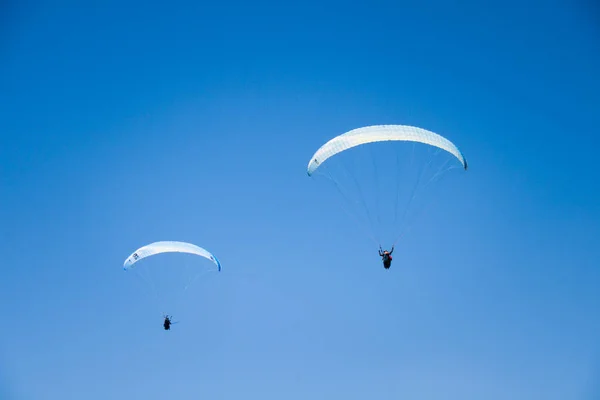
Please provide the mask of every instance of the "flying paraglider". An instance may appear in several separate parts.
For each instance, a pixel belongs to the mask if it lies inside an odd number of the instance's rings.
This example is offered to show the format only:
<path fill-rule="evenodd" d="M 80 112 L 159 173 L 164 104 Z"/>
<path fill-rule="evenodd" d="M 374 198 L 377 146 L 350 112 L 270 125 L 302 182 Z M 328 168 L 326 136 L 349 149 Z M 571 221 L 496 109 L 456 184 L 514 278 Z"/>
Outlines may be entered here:
<path fill-rule="evenodd" d="M 468 166 L 467 161 L 461 152 L 452 142 L 436 133 L 418 127 L 403 125 L 373 125 L 352 130 L 333 138 L 320 147 L 309 160 L 307 174 L 311 177 L 319 172 L 330 181 L 345 199 L 350 208 L 357 207 L 363 209 L 349 214 L 360 214 L 356 219 L 360 222 L 361 216 L 368 228 L 371 238 L 380 248 L 379 254 L 382 258 L 385 270 L 390 268 L 392 259 L 391 254 L 397 241 L 404 235 L 410 224 L 403 220 L 409 217 L 415 203 L 424 199 L 420 192 L 426 188 L 431 189 L 433 183 L 449 170 L 458 167 L 452 165 L 458 162 L 461 169 L 467 170 Z M 381 235 L 393 244 L 390 252 L 381 250 Z M 387 200 L 394 203 L 390 210 L 384 212 L 381 204 Z M 359 157 L 364 157 L 371 152 L 371 162 L 362 162 Z M 406 191 L 406 200 L 403 205 L 400 201 L 400 194 Z M 382 167 L 385 162 L 396 162 L 392 165 Z M 372 175 L 366 176 L 369 170 L 373 171 Z M 415 173 L 410 172 L 411 167 L 416 169 Z M 414 185 L 409 183 L 411 179 L 415 181 Z M 379 182 L 384 182 L 383 186 L 379 186 Z M 354 166 L 353 170 L 347 166 Z M 391 231 L 383 233 L 386 229 Z M 401 224 L 398 218 L 402 218 Z"/>
<path fill-rule="evenodd" d="M 385 269 L 389 269 L 391 266 L 392 258 L 391 254 L 392 254 L 394 250 L 394 246 L 392 246 L 391 251 L 385 250 L 383 252 L 380 246 L 379 252 L 379 256 L 382 257 L 383 265 Z"/>
<path fill-rule="evenodd" d="M 170 330 L 170 326 L 172 322 L 171 321 L 169 315 L 165 316 L 165 319 L 163 324 L 164 330 Z"/>
<path fill-rule="evenodd" d="M 138 249 L 129 256 L 125 261 L 123 265 L 124 270 L 143 268 L 142 266 L 138 266 L 138 262 L 148 257 L 166 253 L 184 253 L 202 257 L 211 261 L 214 266 L 216 266 L 217 271 L 221 271 L 221 265 L 219 261 L 213 254 L 206 250 L 193 244 L 189 243 L 173 241 L 162 241 L 149 244 Z M 165 330 L 169 330 L 173 323 L 169 315 L 163 314 L 164 318 L 163 326 Z M 196 275 L 202 272 L 202 269 L 195 267 Z M 191 282 L 188 282 L 184 290 L 185 291 Z M 161 264 L 161 270 L 165 266 Z M 154 290 L 155 285 L 151 285 Z M 175 266 L 170 267 L 172 270 Z"/>

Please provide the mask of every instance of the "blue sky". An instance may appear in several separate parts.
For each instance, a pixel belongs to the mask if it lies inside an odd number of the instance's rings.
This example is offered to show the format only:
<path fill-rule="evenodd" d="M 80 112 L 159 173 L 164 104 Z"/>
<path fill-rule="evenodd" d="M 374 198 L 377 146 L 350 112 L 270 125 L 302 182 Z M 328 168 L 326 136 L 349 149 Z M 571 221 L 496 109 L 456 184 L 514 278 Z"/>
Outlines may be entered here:
<path fill-rule="evenodd" d="M 10 399 L 130 399 L 134 398 L 361 399 L 591 399 L 599 395 L 600 363 L 599 269 L 600 204 L 597 156 L 600 96 L 599 13 L 590 2 L 553 1 L 518 2 L 342 2 L 162 3 L 105 1 L 102 6 L 84 6 L 75 2 L 16 2 L 3 5 L 0 50 L 0 196 L 1 256 L 0 305 L 6 322 L 0 336 L 0 395 Z M 468 157 L 471 169 L 447 187 L 397 249 L 391 271 L 384 271 L 373 244 L 337 206 L 336 192 L 315 185 L 305 173 L 309 158 L 323 142 L 350 129 L 373 124 L 411 124 L 448 136 Z M 205 247 L 220 257 L 224 272 L 199 283 L 186 302 L 188 316 L 167 333 L 145 290 L 121 269 L 124 259 L 136 248 L 156 240 L 183 240 Z"/>

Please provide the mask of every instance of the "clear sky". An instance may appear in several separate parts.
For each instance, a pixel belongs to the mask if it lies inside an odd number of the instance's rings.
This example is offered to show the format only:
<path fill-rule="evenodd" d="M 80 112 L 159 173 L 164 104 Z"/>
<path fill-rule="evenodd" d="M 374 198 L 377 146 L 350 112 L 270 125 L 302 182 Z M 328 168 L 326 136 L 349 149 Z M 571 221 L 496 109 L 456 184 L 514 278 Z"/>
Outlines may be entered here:
<path fill-rule="evenodd" d="M 0 308 L 5 321 L 0 336 L 0 397 L 10 399 L 426 399 L 558 399 L 591 399 L 600 397 L 600 244 L 600 175 L 598 167 L 600 108 L 600 13 L 592 1 L 427 2 L 423 1 L 181 2 L 109 1 L 99 2 L 3 2 L 0 12 Z M 315 184 L 305 173 L 309 158 L 325 141 L 350 129 L 373 124 L 411 124 L 438 132 L 458 145 L 470 161 L 470 169 L 449 185 L 397 247 L 392 268 L 385 272 L 373 243 L 337 206 L 337 193 Z M 146 291 L 121 268 L 124 260 L 136 248 L 157 240 L 185 240 L 209 249 L 220 258 L 224 271 L 196 284 L 187 301 L 187 315 L 167 333 Z"/>

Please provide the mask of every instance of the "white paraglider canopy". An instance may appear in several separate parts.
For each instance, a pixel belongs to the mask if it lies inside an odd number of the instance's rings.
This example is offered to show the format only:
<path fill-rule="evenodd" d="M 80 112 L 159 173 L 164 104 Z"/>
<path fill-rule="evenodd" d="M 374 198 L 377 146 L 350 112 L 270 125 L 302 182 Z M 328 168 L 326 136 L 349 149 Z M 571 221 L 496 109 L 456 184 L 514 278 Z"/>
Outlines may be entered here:
<path fill-rule="evenodd" d="M 336 137 L 326 143 L 314 154 L 309 163 L 307 172 L 309 176 L 324 162 L 329 158 L 348 149 L 361 145 L 370 143 L 388 141 L 403 141 L 418 142 L 437 147 L 448 152 L 456 157 L 461 163 L 466 170 L 467 168 L 467 163 L 465 158 L 456 146 L 447 139 L 433 132 L 417 127 L 402 125 L 375 125 L 352 130 Z"/>
<path fill-rule="evenodd" d="M 221 264 L 215 256 L 206 250 L 190 243 L 173 241 L 160 241 L 142 247 L 137 250 L 126 259 L 123 266 L 125 270 L 132 268 L 134 264 L 140 260 L 153 255 L 172 252 L 193 254 L 204 257 L 212 261 L 217 266 L 219 271 L 221 270 Z"/>
<path fill-rule="evenodd" d="M 315 152 L 308 162 L 307 171 L 308 176 L 318 181 L 322 178 L 331 183 L 343 199 L 342 208 L 359 223 L 377 246 L 396 244 L 416 221 L 418 215 L 422 213 L 432 200 L 446 198 L 447 194 L 442 194 L 442 179 L 446 179 L 447 173 L 454 169 L 467 170 L 467 161 L 456 145 L 445 137 L 425 129 L 407 125 L 374 125 L 354 129 L 330 139 Z"/>
<path fill-rule="evenodd" d="M 141 247 L 131 254 L 123 263 L 124 270 L 133 272 L 150 291 L 153 296 L 157 306 L 163 316 L 173 313 L 180 315 L 185 311 L 184 297 L 188 292 L 188 288 L 197 280 L 208 273 L 221 271 L 221 265 L 218 259 L 210 252 L 205 249 L 190 243 L 174 241 L 159 241 Z"/>

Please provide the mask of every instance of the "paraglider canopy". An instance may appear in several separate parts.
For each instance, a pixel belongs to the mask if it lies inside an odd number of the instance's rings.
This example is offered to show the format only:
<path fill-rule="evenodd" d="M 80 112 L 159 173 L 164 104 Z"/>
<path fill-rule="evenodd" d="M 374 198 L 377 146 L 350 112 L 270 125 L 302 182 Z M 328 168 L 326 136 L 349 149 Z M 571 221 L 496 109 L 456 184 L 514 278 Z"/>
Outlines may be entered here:
<path fill-rule="evenodd" d="M 123 270 L 133 272 L 150 291 L 163 317 L 172 312 L 181 315 L 184 311 L 183 299 L 191 285 L 202 276 L 208 273 L 221 271 L 221 264 L 215 255 L 205 249 L 190 243 L 174 241 L 159 241 L 141 247 L 131 254 L 123 263 Z M 166 328 L 173 323 L 169 318 L 165 318 Z"/>
<path fill-rule="evenodd" d="M 204 257 L 212 261 L 217 267 L 219 272 L 221 269 L 221 264 L 215 256 L 206 250 L 198 246 L 189 243 L 174 241 L 160 241 L 141 247 L 129 256 L 124 262 L 123 267 L 126 270 L 133 267 L 135 263 L 144 258 L 157 254 L 173 252 L 193 254 Z"/>
<path fill-rule="evenodd" d="M 456 145 L 443 136 L 425 129 L 407 125 L 374 125 L 354 129 L 330 139 L 317 150 L 308 161 L 307 175 L 316 180 L 323 178 L 333 186 L 343 200 L 342 208 L 360 224 L 365 232 L 369 235 L 375 245 L 395 245 L 411 227 L 417 218 L 434 198 L 443 199 L 447 196 L 441 192 L 441 182 L 452 169 L 467 170 L 468 166 L 466 159 Z"/>
<path fill-rule="evenodd" d="M 467 161 L 457 147 L 447 139 L 433 132 L 421 128 L 404 125 L 375 125 L 352 130 L 336 137 L 326 143 L 314 154 L 309 163 L 307 172 L 310 177 L 318 167 L 329 158 L 343 151 L 360 145 L 377 142 L 390 141 L 402 141 L 417 142 L 437 147 L 448 152 L 456 157 L 461 163 L 466 171 L 467 167 Z"/>

